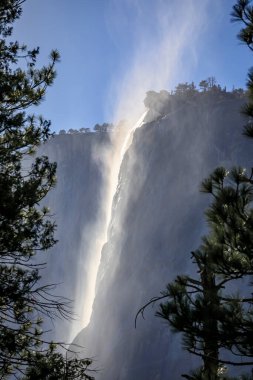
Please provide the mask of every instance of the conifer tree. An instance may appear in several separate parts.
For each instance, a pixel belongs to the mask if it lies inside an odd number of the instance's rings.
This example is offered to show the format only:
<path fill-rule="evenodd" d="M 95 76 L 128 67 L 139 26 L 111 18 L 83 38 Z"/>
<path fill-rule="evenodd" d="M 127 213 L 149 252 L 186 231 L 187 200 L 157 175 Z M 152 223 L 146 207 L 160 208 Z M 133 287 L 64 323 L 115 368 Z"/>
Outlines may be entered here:
<path fill-rule="evenodd" d="M 210 233 L 204 237 L 201 247 L 192 253 L 192 260 L 198 269 L 195 277 L 185 276 L 178 276 L 176 280 L 168 285 L 166 291 L 162 293 L 162 297 L 167 298 L 166 302 L 162 303 L 157 315 L 168 321 L 174 331 L 183 333 L 184 346 L 187 351 L 202 358 L 203 365 L 199 373 L 199 379 L 214 380 L 220 379 L 224 363 L 236 366 L 253 366 L 252 340 L 253 324 L 253 304 L 252 289 L 250 279 L 253 273 L 253 212 L 252 208 L 253 192 L 253 186 L 247 182 L 247 178 L 244 171 L 240 168 L 233 168 L 229 174 L 224 168 L 217 168 L 214 172 L 202 185 L 202 190 L 212 195 L 213 201 L 206 213 Z M 188 375 L 183 375 L 187 378 L 196 379 Z M 241 288 L 241 292 L 234 291 Z"/>
<path fill-rule="evenodd" d="M 250 50 L 253 51 L 253 7 L 251 4 L 251 0 L 238 0 L 236 4 L 233 6 L 233 10 L 231 14 L 233 22 L 239 22 L 243 24 L 243 28 L 239 31 L 238 37 L 241 42 L 247 45 Z M 250 68 L 248 75 L 247 85 L 248 93 L 248 103 L 244 106 L 243 113 L 248 117 L 248 121 L 244 128 L 244 134 L 249 137 L 253 138 L 253 68 Z"/>
<path fill-rule="evenodd" d="M 55 244 L 54 234 L 55 226 L 54 222 L 50 219 L 49 210 L 39 205 L 55 183 L 56 163 L 50 163 L 46 156 L 34 156 L 37 147 L 50 138 L 50 122 L 42 118 L 27 114 L 29 107 L 38 105 L 44 98 L 48 86 L 52 86 L 55 76 L 55 65 L 59 58 L 59 53 L 55 50 L 51 52 L 49 63 L 40 69 L 36 68 L 36 60 L 39 53 L 39 47 L 31 50 L 15 41 L 11 43 L 12 23 L 20 17 L 24 0 L 1 0 L 0 5 L 0 252 L 1 256 L 0 263 L 0 375 L 1 379 L 9 378 L 10 374 L 24 373 L 26 366 L 33 368 L 38 359 L 51 365 L 52 375 L 56 369 L 52 364 L 56 365 L 55 356 L 62 357 L 45 340 L 42 328 L 43 318 L 70 317 L 69 301 L 64 298 L 53 296 L 52 291 L 53 285 L 41 285 L 40 281 L 42 264 L 35 260 L 36 254 L 47 250 Z M 79 366 L 81 376 L 85 367 L 81 363 L 76 362 Z M 86 367 L 90 362 L 83 363 Z"/>
<path fill-rule="evenodd" d="M 91 375 L 95 372 L 89 368 L 92 362 L 90 359 L 78 359 L 77 357 L 69 358 L 66 353 L 65 357 L 62 353 L 56 351 L 52 344 L 47 351 L 48 352 L 42 353 L 38 352 L 34 354 L 34 361 L 31 365 L 27 367 L 24 377 L 22 377 L 22 380 L 40 380 L 44 379 L 51 380 L 94 380 L 94 377 Z"/>
<path fill-rule="evenodd" d="M 206 213 L 210 233 L 204 237 L 200 248 L 192 253 L 192 260 L 196 269 L 196 276 L 179 275 L 175 281 L 169 284 L 161 296 L 153 299 L 137 313 L 142 313 L 149 304 L 162 300 L 157 315 L 167 321 L 171 329 L 183 335 L 183 345 L 186 350 L 202 359 L 202 367 L 190 374 L 184 374 L 183 377 L 193 380 L 206 380 L 233 379 L 224 374 L 226 365 L 244 367 L 253 366 L 253 294 L 252 290 L 253 260 L 253 212 L 252 203 L 253 199 L 252 174 L 248 176 L 242 168 L 233 168 L 230 173 L 223 168 L 217 168 L 202 184 L 202 190 L 212 196 L 213 200 Z M 240 21 L 244 23 L 244 28 L 240 31 L 239 38 L 253 51 L 253 8 L 248 0 L 238 0 L 232 11 L 233 21 Z M 253 69 L 249 71 L 247 84 L 249 100 L 243 111 L 249 118 L 244 132 L 248 137 L 253 137 Z M 242 375 L 241 379 L 253 379 L 252 375 Z"/>
<path fill-rule="evenodd" d="M 161 304 L 157 315 L 168 321 L 170 325 L 175 331 L 183 333 L 185 348 L 190 352 L 201 357 L 203 365 L 198 374 L 191 376 L 185 374 L 185 378 L 215 380 L 223 377 L 221 364 L 227 364 L 243 366 L 253 366 L 253 307 L 252 284 L 251 278 L 253 273 L 253 212 L 252 208 L 253 192 L 251 177 L 247 176 L 241 168 L 234 168 L 229 175 L 224 168 L 218 168 L 202 185 L 202 190 L 213 195 L 213 201 L 206 214 L 210 230 L 209 235 L 204 238 L 200 249 L 192 253 L 192 259 L 197 268 L 197 278 L 192 278 L 188 276 L 178 276 L 174 282 L 168 285 L 167 289 L 163 296 L 168 297 L 168 301 Z M 248 0 L 238 0 L 232 11 L 233 21 L 240 21 L 244 23 L 244 27 L 239 34 L 239 39 L 245 43 L 253 51 L 253 8 Z M 247 84 L 249 100 L 243 111 L 249 118 L 244 132 L 248 137 L 253 137 L 253 71 L 249 71 Z M 235 289 L 243 289 L 239 292 L 235 293 Z"/>
<path fill-rule="evenodd" d="M 253 258 L 253 220 L 252 201 L 253 197 L 252 176 L 247 176 L 241 168 L 233 168 L 229 176 L 224 168 L 218 168 L 202 185 L 202 190 L 213 195 L 214 199 L 206 214 L 210 229 L 209 235 L 204 238 L 200 249 L 192 253 L 192 259 L 198 270 L 198 277 L 178 276 L 174 283 L 169 284 L 162 296 L 170 298 L 167 302 L 161 304 L 157 315 L 167 320 L 174 330 L 183 333 L 185 348 L 190 352 L 201 357 L 203 364 L 200 372 L 192 377 L 187 375 L 184 377 L 215 380 L 221 378 L 221 363 L 243 366 L 253 366 L 253 301 L 252 290 Z M 232 11 L 232 21 L 241 21 L 244 25 L 237 37 L 253 51 L 253 8 L 248 0 L 238 0 Z M 253 138 L 253 69 L 249 71 L 247 84 L 249 99 L 243 110 L 244 114 L 250 117 L 243 133 Z M 241 293 L 234 290 L 242 288 Z"/>

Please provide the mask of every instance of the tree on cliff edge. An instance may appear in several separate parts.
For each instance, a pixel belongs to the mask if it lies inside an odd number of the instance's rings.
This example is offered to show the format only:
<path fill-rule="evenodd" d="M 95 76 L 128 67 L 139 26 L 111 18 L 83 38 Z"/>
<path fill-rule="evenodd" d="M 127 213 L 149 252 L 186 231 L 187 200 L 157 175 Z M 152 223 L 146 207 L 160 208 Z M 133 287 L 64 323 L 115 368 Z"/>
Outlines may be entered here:
<path fill-rule="evenodd" d="M 192 259 L 197 268 L 197 274 L 195 278 L 184 276 L 178 276 L 176 280 L 168 285 L 166 290 L 161 296 L 168 299 L 161 304 L 157 315 L 168 321 L 172 329 L 183 334 L 184 347 L 190 352 L 201 357 L 203 365 L 197 373 L 183 376 L 190 379 L 217 380 L 221 378 L 228 379 L 224 373 L 224 364 L 252 367 L 253 363 L 253 304 L 252 285 L 253 263 L 253 211 L 252 207 L 253 195 L 252 179 L 240 168 L 233 168 L 230 173 L 223 168 L 218 168 L 202 183 L 202 190 L 212 195 L 213 201 L 206 213 L 207 220 L 209 225 L 209 234 L 203 238 L 203 242 L 199 249 L 192 253 Z M 245 43 L 253 51 L 253 8 L 248 0 L 238 0 L 233 7 L 232 20 L 244 22 L 244 27 L 239 34 L 239 39 Z M 244 112 L 249 118 L 244 132 L 248 137 L 253 137 L 253 73 L 252 68 L 249 72 L 247 85 L 249 97 L 249 102 L 244 108 Z"/>
<path fill-rule="evenodd" d="M 218 168 L 202 183 L 202 190 L 212 196 L 212 202 L 206 213 L 210 233 L 204 237 L 200 248 L 192 253 L 192 260 L 196 269 L 196 275 L 192 277 L 185 275 L 178 276 L 174 282 L 168 284 L 166 289 L 161 296 L 153 299 L 138 312 L 142 313 L 147 305 L 162 300 L 157 315 L 167 321 L 169 326 L 174 332 L 181 333 L 183 337 L 183 347 L 189 352 L 201 358 L 202 364 L 201 368 L 189 374 L 182 375 L 189 380 L 204 380 L 233 379 L 225 374 L 227 365 L 239 366 L 244 368 L 253 366 L 253 299 L 252 286 L 253 264 L 253 186 L 252 173 L 249 177 L 242 168 L 233 168 L 230 172 L 223 168 Z M 253 51 L 253 8 L 248 0 L 238 0 L 232 11 L 233 21 L 240 21 L 244 23 L 244 28 L 240 31 L 239 38 Z M 252 68 L 249 73 L 247 86 L 250 99 L 244 109 L 244 113 L 249 117 L 244 133 L 253 138 L 253 74 Z M 252 375 L 239 377 L 241 379 L 253 379 Z"/>
<path fill-rule="evenodd" d="M 242 22 L 243 26 L 238 35 L 239 40 L 243 43 L 247 45 L 250 50 L 253 51 L 253 7 L 249 4 L 251 4 L 251 0 L 238 0 L 236 4 L 233 6 L 233 10 L 231 14 L 233 22 Z M 248 75 L 247 87 L 248 93 L 248 102 L 243 109 L 243 113 L 248 117 L 248 121 L 244 128 L 244 134 L 249 137 L 253 137 L 253 68 L 250 68 Z"/>
<path fill-rule="evenodd" d="M 36 106 L 43 100 L 48 86 L 52 85 L 55 75 L 55 65 L 59 58 L 57 50 L 51 51 L 49 64 L 38 70 L 35 65 L 40 48 L 31 50 L 17 42 L 10 42 L 13 22 L 21 16 L 23 0 L 1 0 L 0 5 L 0 252 L 1 256 L 0 263 L 0 375 L 1 379 L 7 378 L 12 374 L 23 373 L 29 364 L 31 369 L 44 361 L 50 369 L 48 380 L 55 369 L 53 365 L 56 353 L 54 345 L 50 345 L 45 340 L 42 329 L 42 318 L 69 317 L 70 313 L 68 300 L 51 295 L 53 285 L 41 286 L 39 282 L 41 269 L 44 265 L 40 264 L 34 259 L 38 252 L 46 251 L 56 243 L 54 236 L 55 224 L 50 220 L 49 209 L 40 206 L 41 201 L 55 184 L 56 163 L 50 163 L 47 157 L 32 157 L 39 145 L 47 141 L 50 137 L 50 122 L 42 118 L 27 114 L 26 110 L 31 106 Z M 78 362 L 80 374 L 86 370 L 90 362 Z M 62 354 L 57 354 L 60 359 Z M 88 378 L 84 374 L 82 378 Z"/>

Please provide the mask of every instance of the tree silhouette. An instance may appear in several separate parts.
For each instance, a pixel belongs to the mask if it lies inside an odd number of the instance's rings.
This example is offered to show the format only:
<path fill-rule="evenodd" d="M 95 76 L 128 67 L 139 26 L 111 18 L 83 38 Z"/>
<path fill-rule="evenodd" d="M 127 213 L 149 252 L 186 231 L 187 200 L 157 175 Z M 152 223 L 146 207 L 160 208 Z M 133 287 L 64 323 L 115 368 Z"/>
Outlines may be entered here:
<path fill-rule="evenodd" d="M 42 118 L 27 114 L 27 109 L 31 106 L 37 106 L 44 98 L 47 88 L 52 85 L 55 77 L 55 65 L 59 58 L 59 53 L 55 50 L 51 52 L 48 65 L 41 68 L 36 68 L 36 62 L 39 52 L 39 48 L 31 50 L 15 41 L 11 43 L 12 23 L 19 18 L 22 12 L 23 0 L 1 0 L 0 5 L 0 200 L 0 251 L 1 255 L 0 268 L 0 373 L 2 379 L 21 371 L 29 364 L 33 365 L 35 355 L 54 355 L 43 334 L 42 326 L 43 318 L 70 317 L 69 301 L 62 297 L 54 296 L 53 291 L 54 285 L 40 285 L 41 270 L 45 265 L 43 259 L 41 264 L 36 258 L 39 252 L 46 251 L 56 243 L 54 236 L 55 225 L 50 216 L 49 210 L 39 205 L 55 183 L 56 163 L 50 163 L 46 156 L 34 156 L 37 147 L 48 140 L 51 136 L 50 129 L 50 122 Z"/>

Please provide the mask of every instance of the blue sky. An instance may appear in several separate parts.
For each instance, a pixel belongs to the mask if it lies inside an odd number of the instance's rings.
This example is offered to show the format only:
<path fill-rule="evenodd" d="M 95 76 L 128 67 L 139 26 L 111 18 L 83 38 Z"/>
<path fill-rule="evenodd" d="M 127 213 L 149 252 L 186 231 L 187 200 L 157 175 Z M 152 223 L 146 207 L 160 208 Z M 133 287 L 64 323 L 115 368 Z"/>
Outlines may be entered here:
<path fill-rule="evenodd" d="M 252 53 L 235 38 L 240 26 L 230 22 L 230 13 L 235 2 L 230 0 L 57 0 L 27 0 L 23 8 L 23 15 L 15 25 L 15 38 L 31 47 L 40 46 L 41 52 L 39 64 L 45 63 L 51 49 L 56 48 L 60 51 L 61 61 L 57 67 L 57 77 L 53 86 L 49 89 L 45 100 L 36 111 L 52 121 L 52 129 L 56 131 L 62 129 L 92 127 L 97 123 L 127 118 L 134 108 L 133 119 L 137 117 L 145 96 L 145 92 L 151 89 L 158 90 L 164 89 L 171 90 L 180 82 L 193 81 L 197 84 L 209 76 L 215 76 L 218 82 L 229 89 L 236 87 L 245 87 L 247 70 L 252 64 Z"/>

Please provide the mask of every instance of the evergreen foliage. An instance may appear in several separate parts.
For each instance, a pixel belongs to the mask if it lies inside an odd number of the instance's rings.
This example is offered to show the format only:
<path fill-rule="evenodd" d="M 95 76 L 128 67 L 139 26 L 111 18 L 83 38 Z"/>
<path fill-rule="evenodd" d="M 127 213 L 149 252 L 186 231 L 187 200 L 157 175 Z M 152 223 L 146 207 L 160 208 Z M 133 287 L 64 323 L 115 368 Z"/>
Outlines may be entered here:
<path fill-rule="evenodd" d="M 169 113 L 180 105 L 181 108 L 185 104 L 189 104 L 189 103 L 198 105 L 207 103 L 210 104 L 217 104 L 218 99 L 220 102 L 235 99 L 246 99 L 246 92 L 241 88 L 233 88 L 232 91 L 227 91 L 226 87 L 222 88 L 220 84 L 217 84 L 215 77 L 211 77 L 200 81 L 198 87 L 193 83 L 179 83 L 174 90 L 170 92 L 163 90 L 159 92 L 153 91 L 147 91 L 144 103 L 151 113 L 154 112 L 153 118 L 167 115 Z"/>
<path fill-rule="evenodd" d="M 192 261 L 197 267 L 197 276 L 193 278 L 189 276 L 178 276 L 176 280 L 168 285 L 166 291 L 161 294 L 169 300 L 161 304 L 157 315 L 168 321 L 174 331 L 183 333 L 184 346 L 187 351 L 201 357 L 203 361 L 202 379 L 219 380 L 220 364 L 242 365 L 253 365 L 252 337 L 253 325 L 253 303 L 251 278 L 253 271 L 253 212 L 252 208 L 253 192 L 253 186 L 247 180 L 245 172 L 240 168 L 233 168 L 229 174 L 224 168 L 217 168 L 214 172 L 202 185 L 202 191 L 212 195 L 213 201 L 206 213 L 210 233 L 204 237 L 201 247 L 192 253 Z"/>
<path fill-rule="evenodd" d="M 102 123 L 104 124 L 99 125 L 101 124 L 95 124 L 94 129 L 94 131 L 99 132 L 108 132 L 113 130 L 113 124 L 111 123 Z"/>
<path fill-rule="evenodd" d="M 147 306 L 158 301 L 162 301 L 156 315 L 167 321 L 169 326 L 174 332 L 181 333 L 183 337 L 183 346 L 188 352 L 201 358 L 203 366 L 195 371 L 181 376 L 193 380 L 205 380 L 232 379 L 226 376 L 226 365 L 243 367 L 248 366 L 253 366 L 253 297 L 252 289 L 253 259 L 253 212 L 252 203 L 253 199 L 252 172 L 249 177 L 243 168 L 235 167 L 230 172 L 220 166 L 203 183 L 200 190 L 212 196 L 212 202 L 206 213 L 210 233 L 204 237 L 200 248 L 192 253 L 192 261 L 196 269 L 196 276 L 181 275 L 176 278 L 159 297 L 154 298 L 138 311 L 142 314 Z M 232 11 L 233 21 L 240 21 L 245 24 L 238 37 L 253 51 L 253 8 L 248 0 L 238 0 Z M 248 118 L 248 122 L 244 132 L 247 136 L 253 137 L 252 107 L 253 101 L 253 73 L 252 68 L 249 73 L 247 86 L 248 90 L 249 100 L 243 111 Z M 199 83 L 203 94 L 222 92 L 221 87 L 216 85 L 215 77 Z M 187 95 L 190 89 L 188 83 L 187 86 L 178 86 L 174 95 L 180 90 L 178 95 Z M 242 375 L 240 379 L 253 379 L 252 375 Z M 239 93 L 233 95 L 242 95 L 240 90 Z"/>
<path fill-rule="evenodd" d="M 39 69 L 35 67 L 37 57 L 39 53 L 39 48 L 31 50 L 17 42 L 10 42 L 13 22 L 21 16 L 23 0 L 1 0 L 0 5 L 0 200 L 0 250 L 1 254 L 0 269 L 0 377 L 5 380 L 12 374 L 17 375 L 18 371 L 23 373 L 29 363 L 34 369 L 34 363 L 49 363 L 50 371 L 61 371 L 55 366 L 62 362 L 62 355 L 57 353 L 45 340 L 42 328 L 42 318 L 66 317 L 70 317 L 69 301 L 64 298 L 54 296 L 52 292 L 54 285 L 41 285 L 40 281 L 42 265 L 35 258 L 39 253 L 47 250 L 56 243 L 54 236 L 55 224 L 51 221 L 48 208 L 40 206 L 41 201 L 55 184 L 56 163 L 50 163 L 47 157 L 33 157 L 37 147 L 50 138 L 50 122 L 42 118 L 27 114 L 26 110 L 31 106 L 37 106 L 44 98 L 48 86 L 52 86 L 55 76 L 55 65 L 59 58 L 59 53 L 55 50 L 51 52 L 49 64 Z M 91 363 L 88 361 L 72 361 L 70 366 L 75 374 L 79 367 L 79 378 L 85 378 L 84 369 Z M 26 378 L 33 378 L 32 368 L 28 370 Z"/>
<path fill-rule="evenodd" d="M 62 353 L 56 352 L 54 347 L 55 346 L 51 345 L 49 350 L 43 354 L 38 352 L 34 354 L 31 364 L 27 369 L 24 377 L 22 377 L 22 380 L 40 380 L 44 379 L 51 380 L 94 380 L 94 377 L 90 375 L 93 371 L 89 368 L 92 362 L 90 359 L 67 358 L 67 354 L 65 357 Z"/>
<path fill-rule="evenodd" d="M 238 0 L 236 4 L 233 6 L 233 10 L 231 14 L 233 22 L 239 22 L 243 24 L 243 28 L 240 31 L 238 35 L 239 40 L 245 44 L 249 47 L 249 49 L 253 51 L 253 7 L 251 4 L 251 0 Z M 248 102 L 243 109 L 243 113 L 248 117 L 248 121 L 244 128 L 244 134 L 249 137 L 253 138 L 253 68 L 250 68 L 248 75 L 247 85 L 248 93 Z"/>
<path fill-rule="evenodd" d="M 225 377 L 221 374 L 221 364 L 244 365 L 253 365 L 252 333 L 253 329 L 253 299 L 251 290 L 253 269 L 253 212 L 252 208 L 253 190 L 251 177 L 247 177 L 244 170 L 240 168 L 233 168 L 230 174 L 223 168 L 217 168 L 208 179 L 203 182 L 201 190 L 212 195 L 214 200 L 206 213 L 210 231 L 208 236 L 204 236 L 202 246 L 192 254 L 193 263 L 197 266 L 197 278 L 192 278 L 188 276 L 178 276 L 176 280 L 167 286 L 167 290 L 163 293 L 163 297 L 168 297 L 168 301 L 161 304 L 157 315 L 167 320 L 174 331 L 183 333 L 184 346 L 189 352 L 201 357 L 203 365 L 197 375 L 192 376 L 185 375 L 185 378 L 214 380 Z M 233 8 L 232 16 L 234 21 L 243 21 L 245 27 L 240 31 L 239 38 L 252 49 L 253 23 L 253 9 L 248 0 L 239 0 Z M 250 70 L 247 84 L 249 96 L 249 102 L 244 109 L 244 113 L 250 117 L 249 122 L 245 129 L 245 134 L 252 137 L 252 83 L 253 79 L 252 70 Z M 200 84 L 205 92 L 209 84 L 202 81 Z M 214 81 L 211 87 L 216 86 Z"/>

